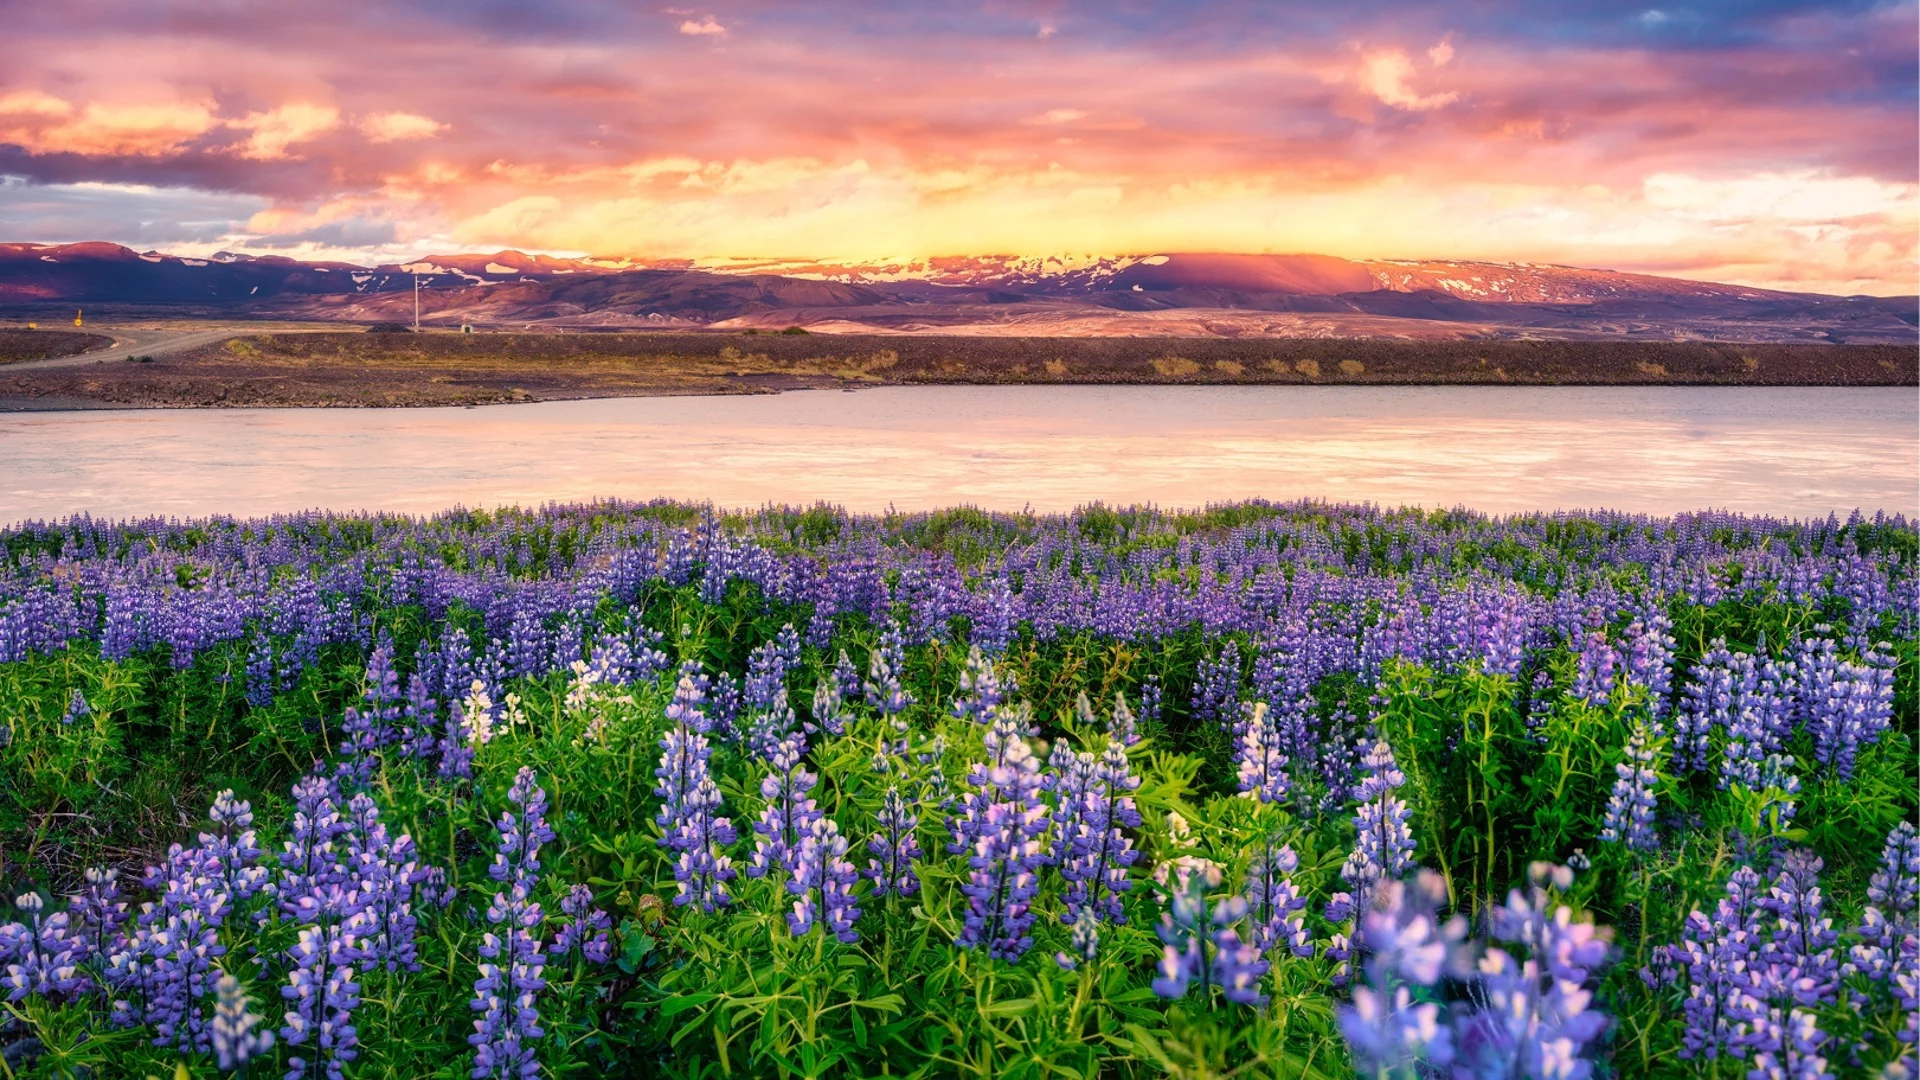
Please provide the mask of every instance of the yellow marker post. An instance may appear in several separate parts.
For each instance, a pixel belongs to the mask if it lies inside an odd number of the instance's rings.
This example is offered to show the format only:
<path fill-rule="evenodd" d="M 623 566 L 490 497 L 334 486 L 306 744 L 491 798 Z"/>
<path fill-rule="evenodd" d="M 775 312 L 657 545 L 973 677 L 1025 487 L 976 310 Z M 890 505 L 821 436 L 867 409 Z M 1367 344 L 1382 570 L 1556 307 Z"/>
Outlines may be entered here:
<path fill-rule="evenodd" d="M 77 308 L 74 323 L 75 327 L 81 327 L 83 324 L 83 312 Z"/>

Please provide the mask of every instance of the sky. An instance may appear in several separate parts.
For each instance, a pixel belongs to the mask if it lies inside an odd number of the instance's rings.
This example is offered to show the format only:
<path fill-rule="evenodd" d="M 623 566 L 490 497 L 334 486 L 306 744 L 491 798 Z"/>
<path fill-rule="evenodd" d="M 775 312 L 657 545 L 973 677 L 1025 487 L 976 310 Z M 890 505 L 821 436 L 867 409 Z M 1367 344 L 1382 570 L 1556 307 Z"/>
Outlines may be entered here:
<path fill-rule="evenodd" d="M 1813 291 L 1902 295 L 1920 291 L 1920 2 L 1693 2 L 1230 3 L 1207 0 L 904 4 L 894 2 L 659 4 L 598 0 L 388 0 L 382 3 L 261 0 L 0 0 L 0 241 L 102 240 L 190 255 L 227 249 L 372 263 L 436 251 L 512 249 L 610 257 L 888 259 L 977 254 L 1319 253 L 1355 258 L 1437 258 L 1564 263 Z"/>

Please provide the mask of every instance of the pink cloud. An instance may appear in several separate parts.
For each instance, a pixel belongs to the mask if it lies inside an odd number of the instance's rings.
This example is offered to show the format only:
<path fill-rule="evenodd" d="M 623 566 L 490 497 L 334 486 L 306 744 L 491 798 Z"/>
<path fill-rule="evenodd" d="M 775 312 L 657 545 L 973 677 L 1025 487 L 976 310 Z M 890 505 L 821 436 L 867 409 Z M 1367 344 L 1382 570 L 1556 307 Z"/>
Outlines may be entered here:
<path fill-rule="evenodd" d="M 1817 19 L 1804 28 L 1808 45 L 1753 44 L 1688 52 L 1495 40 L 1476 30 L 1353 24 L 1357 49 L 1308 38 L 1219 46 L 1033 33 L 1049 12 L 1010 6 L 1001 37 L 761 32 L 777 11 L 750 7 L 755 32 L 736 34 L 697 8 L 640 11 L 647 33 L 561 41 L 536 34 L 497 35 L 398 15 L 381 34 L 315 17 L 176 19 L 158 29 L 96 20 L 83 36 L 34 23 L 17 29 L 0 110 L 1 170 L 51 182 L 96 180 L 251 193 L 272 200 L 283 232 L 334 206 L 522 246 L 588 246 L 604 254 L 757 255 L 776 245 L 827 243 L 931 254 L 987 244 L 1086 245 L 1109 251 L 1200 245 L 1372 255 L 1466 255 L 1580 263 L 1653 259 L 1680 250 L 1693 265 L 1735 267 L 1746 278 L 1811 271 L 1824 280 L 1886 280 L 1885 291 L 1914 291 L 1899 229 L 1914 205 L 1916 138 L 1910 104 L 1861 103 L 1872 71 L 1898 69 L 1915 30 L 1911 9 L 1873 16 L 1885 25 L 1839 49 Z M 1870 184 L 1891 202 L 1865 213 L 1707 220 L 1650 177 L 1732 185 L 1774 175 Z M 726 49 L 688 49 L 667 28 L 724 41 Z"/>

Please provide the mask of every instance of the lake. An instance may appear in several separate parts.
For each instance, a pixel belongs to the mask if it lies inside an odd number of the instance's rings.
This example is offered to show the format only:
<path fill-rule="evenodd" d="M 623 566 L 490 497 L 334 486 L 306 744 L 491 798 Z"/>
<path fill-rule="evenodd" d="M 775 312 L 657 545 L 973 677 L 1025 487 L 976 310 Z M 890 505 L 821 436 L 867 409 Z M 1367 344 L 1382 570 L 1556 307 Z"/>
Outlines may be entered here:
<path fill-rule="evenodd" d="M 0 413 L 0 522 L 69 515 L 254 515 L 310 508 L 415 512 L 612 497 L 710 500 L 724 507 L 827 501 L 861 511 L 973 504 L 994 509 L 1060 510 L 1094 500 L 1186 507 L 1252 497 L 1469 507 L 1491 512 L 1605 507 L 1663 514 L 1706 507 L 1799 516 L 1863 509 L 1920 514 L 1920 405 L 1912 388 L 1384 387 L 905 387 L 755 396 L 620 399 L 423 410 L 280 409 Z"/>

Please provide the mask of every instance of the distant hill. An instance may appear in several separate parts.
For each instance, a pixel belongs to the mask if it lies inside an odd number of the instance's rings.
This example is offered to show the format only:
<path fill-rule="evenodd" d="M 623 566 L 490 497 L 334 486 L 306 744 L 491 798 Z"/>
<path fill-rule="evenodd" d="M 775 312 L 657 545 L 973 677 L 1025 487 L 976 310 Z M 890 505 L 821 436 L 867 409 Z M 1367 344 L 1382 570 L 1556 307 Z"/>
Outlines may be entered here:
<path fill-rule="evenodd" d="M 93 241 L 72 245 L 0 244 L 0 309 L 27 311 L 77 305 L 117 311 L 370 321 L 411 321 L 417 277 L 423 318 L 436 324 L 472 323 L 487 327 L 743 329 L 799 325 L 826 332 L 1087 336 L 1130 335 L 1704 340 L 1914 343 L 1917 298 L 1835 297 L 1563 266 L 1455 261 L 1350 260 L 1320 255 L 1167 254 L 1119 257 L 961 257 L 856 263 L 786 260 L 636 261 L 558 258 L 513 252 L 432 255 L 408 264 L 369 266 L 223 253 L 199 260 Z"/>

